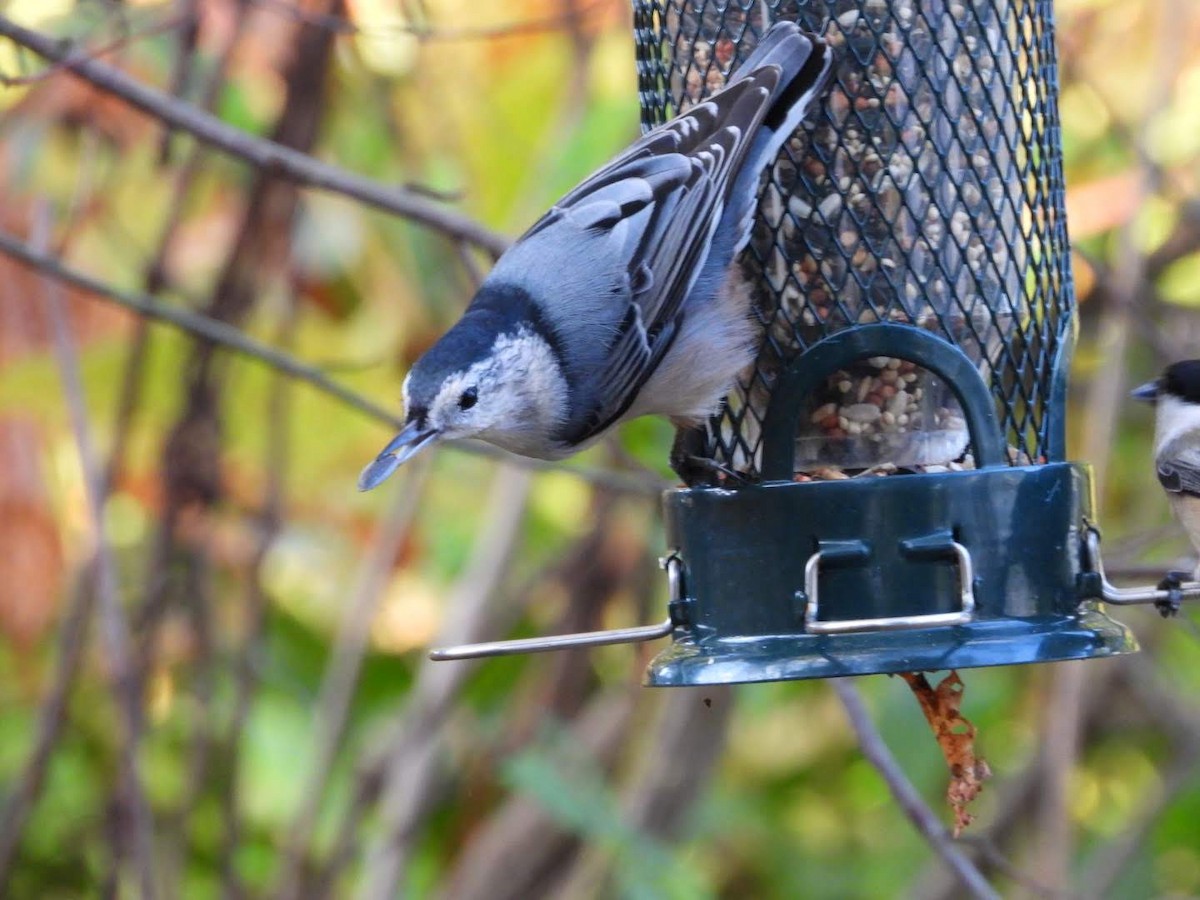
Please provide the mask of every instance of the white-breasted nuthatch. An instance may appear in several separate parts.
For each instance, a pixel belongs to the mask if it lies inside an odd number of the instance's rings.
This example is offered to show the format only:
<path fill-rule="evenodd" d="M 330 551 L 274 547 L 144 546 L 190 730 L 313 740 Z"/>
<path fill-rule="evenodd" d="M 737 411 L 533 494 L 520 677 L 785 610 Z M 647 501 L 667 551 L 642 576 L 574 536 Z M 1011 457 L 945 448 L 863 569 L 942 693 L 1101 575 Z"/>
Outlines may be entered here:
<path fill-rule="evenodd" d="M 1159 378 L 1140 386 L 1132 392 L 1133 397 L 1154 403 L 1156 410 L 1154 457 L 1158 480 L 1167 493 L 1173 512 L 1186 532 L 1195 550 L 1200 554 L 1200 360 L 1184 360 L 1168 366 Z"/>
<path fill-rule="evenodd" d="M 680 428 L 695 425 L 714 413 L 742 370 L 753 361 L 757 331 L 735 257 L 748 242 L 762 170 L 771 163 L 830 78 L 832 55 L 827 45 L 790 22 L 775 23 L 721 91 L 647 134 L 561 199 L 498 260 L 462 317 L 413 367 L 404 381 L 405 426 L 359 477 L 359 490 L 373 489 L 413 455 L 439 440 L 476 438 L 523 456 L 555 460 L 579 451 L 621 421 L 648 414 L 668 415 Z"/>

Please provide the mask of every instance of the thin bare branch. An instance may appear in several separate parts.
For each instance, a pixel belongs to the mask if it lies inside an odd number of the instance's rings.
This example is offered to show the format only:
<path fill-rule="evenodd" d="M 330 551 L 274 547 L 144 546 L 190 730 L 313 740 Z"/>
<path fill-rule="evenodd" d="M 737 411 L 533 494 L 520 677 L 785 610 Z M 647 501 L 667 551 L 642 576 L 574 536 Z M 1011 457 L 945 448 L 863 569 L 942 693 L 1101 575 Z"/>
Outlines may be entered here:
<path fill-rule="evenodd" d="M 77 574 L 67 607 L 59 625 L 56 651 L 50 685 L 39 706 L 32 748 L 21 772 L 13 781 L 0 814 L 0 895 L 4 895 L 25 825 L 41 794 L 50 761 L 57 748 L 67 722 L 70 696 L 87 643 L 88 631 L 94 606 L 96 577 L 93 564 L 87 564 Z M 0 310 L 8 309 L 3 327 L 25 330 L 29 324 L 21 322 L 12 282 L 0 283 Z M 82 165 L 70 205 L 73 212 L 77 211 L 90 174 L 90 167 Z"/>
<path fill-rule="evenodd" d="M 473 256 L 471 247 L 463 242 L 459 242 L 456 246 L 456 252 L 462 264 L 463 269 L 471 285 L 473 290 L 477 290 L 486 274 Z"/>
<path fill-rule="evenodd" d="M 262 344 L 235 328 L 209 317 L 166 305 L 151 295 L 122 291 L 108 284 L 64 265 L 53 255 L 39 252 L 13 236 L 0 231 L 0 251 L 16 261 L 94 296 L 256 360 L 330 395 L 350 407 L 396 429 L 404 424 L 399 417 L 329 378 L 321 372 L 286 353 Z M 653 496 L 670 487 L 670 483 L 653 475 L 591 469 L 554 462 L 517 457 L 485 444 L 454 442 L 458 449 L 494 458 L 535 471 L 562 471 L 616 491 Z"/>
<path fill-rule="evenodd" d="M 359 823 L 370 814 L 370 808 L 377 801 L 388 768 L 398 751 L 396 747 L 410 718 L 411 709 L 399 717 L 383 739 L 363 754 L 357 765 L 356 785 L 349 805 L 342 814 L 332 851 L 322 867 L 318 888 L 312 892 L 315 897 L 335 896 L 334 886 L 358 852 L 358 845 L 363 836 Z M 549 561 L 538 571 L 504 590 L 504 595 L 494 598 L 486 634 L 503 634 L 520 618 L 529 601 L 550 585 L 571 585 L 578 588 L 581 571 L 600 554 L 604 538 L 613 534 L 610 506 L 600 491 L 594 502 L 594 512 L 589 514 L 591 528 L 562 556 Z M 580 710 L 562 711 L 546 692 L 538 691 L 535 699 L 515 701 L 520 709 L 556 709 L 565 717 L 575 718 Z M 538 681 L 559 680 L 561 670 L 555 666 L 539 668 Z M 476 663 L 455 663 L 457 679 L 467 679 L 476 669 Z M 510 737 L 500 738 L 501 743 L 512 741 L 511 731 L 521 732 L 518 715 L 509 726 Z M 447 691 L 443 702 L 446 711 L 458 699 L 454 691 Z M 449 641 L 462 641 L 463 628 L 442 635 Z M 521 883 L 514 877 L 515 896 L 523 896 Z M 571 628 L 569 617 L 560 617 L 558 624 Z M 456 895 L 456 880 L 451 886 L 451 897 Z M 430 794 L 436 794 L 439 787 L 430 785 Z M 441 664 L 433 664 L 430 671 L 436 671 Z"/>
<path fill-rule="evenodd" d="M 403 425 L 399 418 L 335 382 L 286 353 L 273 349 L 249 337 L 238 329 L 210 317 L 166 305 L 152 295 L 122 291 L 106 283 L 65 266 L 54 255 L 39 252 L 10 234 L 0 232 L 0 250 L 14 260 L 32 269 L 152 320 L 170 325 L 180 330 L 264 363 L 277 370 L 333 396 L 347 405 L 395 427 Z"/>
<path fill-rule="evenodd" d="M 125 49 L 134 42 L 159 35 L 179 27 L 183 19 L 180 14 L 174 13 L 160 21 L 132 32 L 126 31 L 118 38 L 97 48 L 88 48 L 76 47 L 64 58 L 56 61 L 36 72 L 28 75 L 10 76 L 0 73 L 0 87 L 11 87 L 28 86 L 45 80 L 55 74 L 68 68 L 74 63 L 100 59 Z"/>
<path fill-rule="evenodd" d="M 169 94 L 179 98 L 186 98 L 196 70 L 197 53 L 201 27 L 200 0 L 176 0 L 180 25 L 175 35 L 175 45 L 171 52 L 172 61 L 169 82 Z M 171 128 L 164 128 L 160 137 L 158 163 L 164 166 L 170 163 L 172 158 L 173 134 Z M 214 76 L 210 81 L 223 81 L 224 68 L 219 65 Z M 231 31 L 236 35 L 245 16 L 237 15 L 239 25 Z M 211 105 L 201 104 L 206 111 L 211 111 Z"/>
<path fill-rule="evenodd" d="M 170 200 L 154 254 L 144 267 L 142 284 L 146 295 L 153 296 L 160 292 L 168 282 L 166 262 L 174 245 L 192 189 L 208 149 L 202 144 L 197 142 L 173 173 Z M 106 480 L 107 487 L 111 487 L 119 477 L 123 464 L 127 440 L 142 397 L 143 377 L 150 346 L 151 337 L 146 318 L 139 316 L 122 377 Z M 245 28 L 246 18 L 244 7 L 239 6 L 240 12 L 218 51 L 211 71 L 203 86 L 200 104 L 203 109 L 211 111 L 225 82 L 228 69 Z M 167 157 L 171 131 L 166 129 L 160 147 L 160 156 Z M 191 0 L 184 0 L 185 12 L 192 13 Z"/>
<path fill-rule="evenodd" d="M 405 471 L 405 480 L 397 492 L 392 509 L 375 536 L 365 556 L 349 600 L 344 609 L 331 660 L 327 666 L 314 709 L 311 733 L 314 750 L 307 775 L 300 781 L 304 786 L 300 808 L 293 821 L 282 855 L 280 898 L 299 897 L 302 893 L 305 857 L 336 756 L 342 744 L 350 707 L 379 600 L 394 566 L 397 552 L 408 534 L 418 511 L 429 472 L 428 460 L 417 460 L 417 464 Z"/>
<path fill-rule="evenodd" d="M 66 707 L 86 644 L 88 624 L 94 607 L 96 574 L 90 565 L 82 572 L 59 630 L 58 650 L 50 688 L 40 707 L 34 748 L 0 816 L 0 894 L 3 889 L 24 823 L 41 790 L 49 760 L 57 746 L 66 718 Z M 126 442 L 138 403 L 148 341 L 146 318 L 139 318 L 123 377 L 113 431 L 113 443 L 98 492 L 106 499 L 122 468 Z M 184 202 L 203 155 L 204 145 L 196 144 L 187 162 L 175 175 L 171 208 L 153 261 L 147 268 L 145 279 L 149 293 L 162 287 L 162 264 L 181 218 Z M 125 49 L 135 40 L 159 34 L 180 24 L 178 13 L 161 22 L 131 33 L 122 26 L 122 37 L 91 53 L 97 57 Z M 211 108 L 240 30 L 240 25 L 232 31 L 204 88 L 204 108 Z M 91 166 L 79 166 L 81 174 L 70 206 L 81 214 L 66 217 L 72 225 L 80 221 L 87 204 L 81 197 L 89 192 L 86 185 Z M 62 69 L 58 63 L 36 74 L 3 82 L 10 85 L 35 83 Z M 65 235 L 59 241 L 60 246 L 66 243 Z"/>
<path fill-rule="evenodd" d="M 177 809 L 168 814 L 160 831 L 163 838 L 157 851 L 160 878 L 169 896 L 175 893 L 196 805 L 204 794 L 210 757 L 218 745 L 213 718 L 213 666 L 201 665 L 196 680 L 195 698 L 198 710 L 194 723 L 185 794 Z M 145 371 L 152 335 L 147 318 L 139 316 L 122 377 L 111 452 L 106 475 L 106 488 L 116 483 L 124 464 L 126 447 L 142 397 Z M 208 150 L 199 141 L 191 146 L 183 163 L 172 172 L 171 195 L 154 254 L 143 268 L 142 283 L 147 295 L 159 292 L 168 281 L 166 262 L 179 231 L 192 188 Z M 199 21 L 195 0 L 179 0 L 179 15 L 186 24 L 180 30 L 173 85 L 177 93 L 182 94 L 191 78 Z M 213 108 L 245 26 L 245 14 L 239 14 L 216 54 L 216 60 L 202 86 L 200 104 L 206 111 Z M 211 629 L 207 618 L 208 610 L 194 603 L 188 608 L 202 660 L 210 660 L 213 653 Z M 172 133 L 167 127 L 160 142 L 160 163 L 168 162 Z M 237 839 L 236 807 L 233 821 L 226 821 L 224 849 Z M 267 492 L 276 487 L 281 475 L 269 469 Z M 271 537 L 260 538 L 260 555 Z M 252 601 L 247 603 L 247 609 L 257 609 Z"/>
<path fill-rule="evenodd" d="M 414 846 L 417 828 L 436 794 L 444 740 L 442 725 L 466 680 L 477 664 L 431 662 L 426 658 L 414 684 L 407 707 L 390 727 L 380 805 L 381 833 L 368 850 L 364 880 L 358 895 L 369 900 L 395 897 Z M 501 465 L 496 471 L 486 513 L 482 517 L 470 564 L 446 602 L 446 619 L 438 637 L 438 643 L 461 643 L 482 639 L 488 626 L 487 613 L 496 588 L 507 572 L 518 537 L 531 482 L 527 473 Z"/>
<path fill-rule="evenodd" d="M 947 867 L 951 868 L 971 897 L 1000 900 L 1000 895 L 987 881 L 978 869 L 955 844 L 940 820 L 924 801 L 902 770 L 873 723 L 857 689 L 847 678 L 834 678 L 829 681 L 841 701 L 864 756 L 878 771 L 901 810 Z"/>
<path fill-rule="evenodd" d="M 1041 785 L 1033 819 L 1038 838 L 1032 850 L 1029 864 L 1032 878 L 1050 889 L 1061 892 L 1069 889 L 1071 860 L 1074 843 L 1074 824 L 1070 817 L 1071 777 L 1080 751 L 1082 724 L 1082 697 L 1089 672 L 1086 661 L 1075 660 L 1048 667 L 1041 715 L 1039 748 Z M 1107 368 L 1120 370 L 1119 379 L 1124 377 L 1124 362 L 1114 362 Z M 1102 431 L 1105 425 L 1101 421 L 1096 427 Z"/>
<path fill-rule="evenodd" d="M 227 773 L 220 800 L 224 825 L 220 853 L 223 900 L 237 900 L 245 894 L 236 863 L 236 855 L 242 834 L 240 766 L 245 730 L 258 680 L 257 661 L 263 649 L 268 617 L 269 599 L 264 583 L 264 564 L 281 528 L 284 517 L 285 486 L 290 456 L 289 430 L 292 384 L 287 378 L 275 377 L 271 388 L 267 412 L 267 439 L 264 453 L 265 495 L 258 519 L 258 535 L 247 575 L 243 606 L 245 617 L 243 642 L 232 664 L 234 682 L 234 709 L 224 739 L 224 766 Z M 280 325 L 280 341 L 289 345 L 295 336 L 296 308 L 293 296 L 288 315 Z"/>
<path fill-rule="evenodd" d="M 190 104 L 143 84 L 118 69 L 96 60 L 73 57 L 76 52 L 71 46 L 39 32 L 21 26 L 6 17 L 0 15 L 0 35 L 28 49 L 147 114 L 226 153 L 306 187 L 340 194 L 440 231 L 454 239 L 467 241 L 486 250 L 496 258 L 507 248 L 509 241 L 468 217 L 442 207 L 413 192 L 382 184 L 319 161 L 311 156 L 266 139 L 251 136 Z"/>
<path fill-rule="evenodd" d="M 185 619 L 194 648 L 188 696 L 194 711 L 185 754 L 185 789 L 180 803 L 165 816 L 160 861 L 167 887 L 179 883 L 176 871 L 191 829 L 190 817 L 201 796 L 216 735 L 212 701 L 216 665 L 214 636 L 216 607 L 220 596 L 211 539 L 217 528 L 219 508 L 227 495 L 228 483 L 224 478 L 222 421 L 230 399 L 225 361 L 210 342 L 197 342 L 189 347 L 184 364 L 183 402 L 162 448 L 163 505 L 136 618 L 140 642 L 137 677 L 144 682 L 158 663 L 163 629 L 173 613 Z M 249 319 L 272 279 L 282 274 L 289 256 L 300 199 L 297 186 L 267 168 L 254 173 L 223 262 L 203 304 L 205 314 L 237 329 Z M 300 27 L 288 34 L 291 52 L 278 58 L 277 70 L 283 86 L 283 102 L 271 126 L 272 139 L 296 153 L 311 152 L 328 105 L 328 73 L 333 57 L 333 40 L 322 30 Z M 341 11 L 341 0 L 325 0 L 327 9 Z"/>
<path fill-rule="evenodd" d="M 101 630 L 107 649 L 112 673 L 113 691 L 121 713 L 122 805 L 130 820 L 132 848 L 140 894 L 144 899 L 156 896 L 150 814 L 142 785 L 136 745 L 137 723 L 140 716 L 140 699 L 133 690 L 132 653 L 128 624 L 121 605 L 115 563 L 106 540 L 103 503 L 103 473 L 92 438 L 85 404 L 77 351 L 71 334 L 66 302 L 58 281 L 43 277 L 42 285 L 52 326 L 54 353 L 58 364 L 83 474 L 88 508 L 91 546 Z M 48 211 L 43 204 L 38 213 L 36 244 L 45 245 L 49 230 Z"/>
<path fill-rule="evenodd" d="M 1102 896 L 1088 893 L 1080 894 L 1072 891 L 1053 888 L 1038 881 L 1031 877 L 1008 859 L 989 836 L 964 835 L 957 840 L 966 848 L 969 847 L 976 851 L 981 859 L 994 871 L 1003 875 L 1022 887 L 1039 900 L 1082 900 L 1087 897 Z"/>

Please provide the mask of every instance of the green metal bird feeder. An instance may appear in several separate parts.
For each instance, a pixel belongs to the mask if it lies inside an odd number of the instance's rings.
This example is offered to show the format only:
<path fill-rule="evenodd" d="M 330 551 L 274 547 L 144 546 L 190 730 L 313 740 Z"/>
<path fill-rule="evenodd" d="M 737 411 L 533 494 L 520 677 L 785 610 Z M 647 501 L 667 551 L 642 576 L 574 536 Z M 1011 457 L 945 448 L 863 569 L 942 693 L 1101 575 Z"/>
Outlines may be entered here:
<path fill-rule="evenodd" d="M 1137 649 L 1129 630 L 1103 613 L 1100 601 L 1173 603 L 1200 590 L 1199 584 L 1120 592 L 1102 576 L 1089 467 L 1065 460 L 1066 389 L 1075 323 L 1062 172 L 1051 0 L 633 0 L 642 123 L 651 128 L 717 90 L 774 19 L 786 17 L 823 36 L 835 51 L 837 77 L 829 95 L 764 176 L 754 234 L 742 262 L 755 282 L 762 339 L 757 361 L 707 427 L 704 453 L 718 474 L 710 485 L 665 492 L 670 619 L 659 626 L 435 650 L 438 659 L 670 637 L 672 643 L 649 664 L 647 684 L 665 686 L 797 679 L 1106 657 Z"/>

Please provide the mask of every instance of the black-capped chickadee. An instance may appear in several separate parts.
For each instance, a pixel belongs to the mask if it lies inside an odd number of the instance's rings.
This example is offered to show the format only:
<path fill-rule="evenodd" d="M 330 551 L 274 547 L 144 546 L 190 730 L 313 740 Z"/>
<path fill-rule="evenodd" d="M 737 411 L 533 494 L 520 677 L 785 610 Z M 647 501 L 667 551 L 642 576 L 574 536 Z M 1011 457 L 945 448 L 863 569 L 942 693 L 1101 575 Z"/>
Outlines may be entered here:
<path fill-rule="evenodd" d="M 404 381 L 405 427 L 360 474 L 359 489 L 371 490 L 419 451 L 441 440 L 475 438 L 524 456 L 556 460 L 579 451 L 619 422 L 647 414 L 667 415 L 678 425 L 693 425 L 712 415 L 754 355 L 757 331 L 751 316 L 750 293 L 738 275 L 735 258 L 749 239 L 760 177 L 825 87 L 833 55 L 824 43 L 789 21 L 771 27 L 723 90 L 647 134 L 561 199 L 499 259 L 460 320 L 415 364 Z"/>
<path fill-rule="evenodd" d="M 1186 532 L 1194 548 L 1200 554 L 1200 360 L 1186 360 L 1169 365 L 1160 377 L 1137 388 L 1131 396 L 1156 404 L 1154 456 L 1158 479 L 1167 493 L 1174 513 Z"/>

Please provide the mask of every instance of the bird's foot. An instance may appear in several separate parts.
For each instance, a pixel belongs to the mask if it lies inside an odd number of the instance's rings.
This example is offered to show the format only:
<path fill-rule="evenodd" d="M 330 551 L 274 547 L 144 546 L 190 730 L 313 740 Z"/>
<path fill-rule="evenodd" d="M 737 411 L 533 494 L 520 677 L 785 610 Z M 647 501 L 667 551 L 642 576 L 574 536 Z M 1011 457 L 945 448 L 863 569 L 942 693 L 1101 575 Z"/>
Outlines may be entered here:
<path fill-rule="evenodd" d="M 669 463 L 672 469 L 688 487 L 715 486 L 730 482 L 745 484 L 749 481 L 744 475 L 703 455 L 706 449 L 706 431 L 701 427 L 678 427 L 669 459 Z"/>
<path fill-rule="evenodd" d="M 741 485 L 749 484 L 749 479 L 743 474 L 713 460 L 695 455 L 673 456 L 670 463 L 672 468 L 688 487 L 709 486 L 719 486 L 731 482 Z"/>
<path fill-rule="evenodd" d="M 1154 603 L 1155 607 L 1164 618 L 1174 617 L 1178 615 L 1182 601 L 1182 585 L 1188 578 L 1186 573 L 1179 571 L 1169 571 L 1156 587 L 1160 590 L 1167 591 L 1168 597 Z"/>

